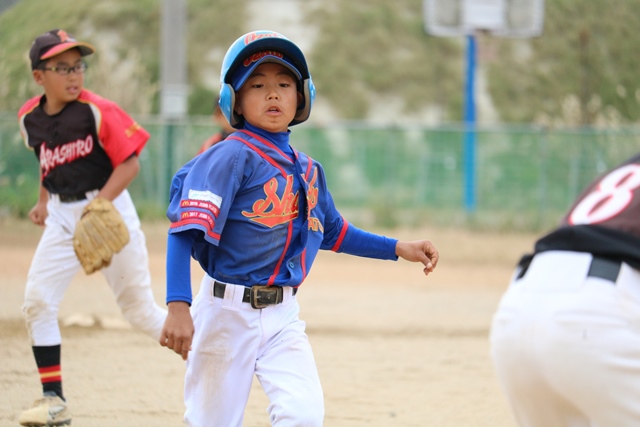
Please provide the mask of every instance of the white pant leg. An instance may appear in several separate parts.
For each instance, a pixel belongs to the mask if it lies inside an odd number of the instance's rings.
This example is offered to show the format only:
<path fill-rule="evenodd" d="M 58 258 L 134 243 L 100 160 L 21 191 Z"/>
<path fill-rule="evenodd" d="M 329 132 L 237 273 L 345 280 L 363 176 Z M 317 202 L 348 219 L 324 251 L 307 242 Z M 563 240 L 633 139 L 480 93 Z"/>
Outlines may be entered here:
<path fill-rule="evenodd" d="M 640 418 L 640 330 L 640 273 L 624 264 L 615 286 L 611 281 L 586 276 L 591 258 L 589 254 L 554 251 L 537 255 L 523 279 L 514 281 L 502 300 L 493 321 L 491 337 L 492 354 L 498 377 L 520 425 L 528 427 L 609 427 L 624 427 L 637 425 Z"/>
<path fill-rule="evenodd" d="M 260 310 L 252 309 L 249 304 L 242 303 L 242 286 L 227 286 L 224 299 L 213 297 L 212 292 L 213 279 L 205 275 L 192 307 L 195 332 L 186 367 L 184 396 L 186 409 L 184 419 L 190 427 L 241 427 L 253 379 L 258 348 L 262 337 L 262 327 L 260 319 Z"/>
<path fill-rule="evenodd" d="M 322 427 L 324 417 L 324 396 L 312 350 L 305 331 L 305 323 L 298 318 L 299 308 L 297 301 L 293 299 L 280 305 L 269 307 L 263 310 L 263 324 L 278 329 L 266 334 L 272 337 L 263 344 L 256 365 L 256 374 L 270 401 L 268 409 L 272 426 L 285 427 Z"/>
<path fill-rule="evenodd" d="M 302 427 L 307 426 L 321 426 L 324 413 L 323 396 L 313 355 L 304 330 L 304 323 L 298 319 L 299 307 L 291 288 L 284 288 L 284 303 L 258 310 L 251 308 L 250 304 L 242 302 L 244 287 L 227 285 L 224 300 L 212 296 L 212 279 L 205 275 L 192 308 L 195 332 L 192 350 L 189 355 L 185 380 L 185 420 L 190 427 L 241 427 L 244 413 L 255 372 L 271 402 L 268 409 L 273 425 Z"/>
<path fill-rule="evenodd" d="M 32 346 L 49 346 L 61 344 L 61 336 L 58 321 L 58 310 L 65 292 L 75 274 L 79 271 L 81 267 L 73 249 L 72 237 L 75 229 L 75 223 L 84 205 L 75 203 L 67 204 L 62 204 L 57 200 L 50 200 L 47 205 L 48 213 L 44 230 L 36 250 L 29 271 L 25 291 L 25 299 L 22 307 Z"/>
<path fill-rule="evenodd" d="M 537 335 L 546 327 L 538 320 L 538 316 L 525 307 L 521 307 L 514 294 L 520 291 L 510 292 L 504 297 L 498 310 L 494 316 L 491 331 L 491 353 L 497 378 L 520 427 L 592 427 L 588 420 L 572 402 L 559 393 L 549 384 L 547 376 L 538 365 L 536 346 Z M 532 295 L 521 303 L 538 310 L 544 305 L 546 297 L 539 295 Z"/>
<path fill-rule="evenodd" d="M 151 281 L 145 235 L 141 229 L 140 221 L 127 189 L 112 202 L 121 214 L 129 232 L 130 241 L 121 251 L 113 256 L 111 264 L 102 271 L 116 298 L 117 303 L 128 322 L 135 328 L 157 340 L 160 336 L 166 316 L 166 309 L 162 308 L 156 303 L 151 287 Z"/>
<path fill-rule="evenodd" d="M 590 277 L 586 279 L 584 287 L 579 295 L 556 310 L 548 328 L 549 334 L 542 350 L 548 363 L 543 369 L 549 374 L 551 384 L 563 393 L 571 397 L 595 427 L 628 427 L 640 425 L 640 272 L 623 264 L 622 268 L 615 285 L 606 280 Z"/>

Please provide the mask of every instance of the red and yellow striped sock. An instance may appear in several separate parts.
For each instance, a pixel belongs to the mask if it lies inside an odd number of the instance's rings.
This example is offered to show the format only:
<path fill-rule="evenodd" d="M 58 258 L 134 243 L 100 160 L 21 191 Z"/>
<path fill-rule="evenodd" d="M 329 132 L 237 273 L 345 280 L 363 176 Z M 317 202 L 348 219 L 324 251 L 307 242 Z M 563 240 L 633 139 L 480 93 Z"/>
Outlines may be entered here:
<path fill-rule="evenodd" d="M 62 381 L 60 357 L 60 345 L 54 346 L 33 346 L 33 351 L 41 381 L 43 390 L 43 393 L 52 392 L 64 399 L 62 391 Z"/>
<path fill-rule="evenodd" d="M 42 384 L 48 383 L 55 382 L 61 382 L 62 378 L 60 365 L 51 366 L 38 368 L 39 373 Z"/>

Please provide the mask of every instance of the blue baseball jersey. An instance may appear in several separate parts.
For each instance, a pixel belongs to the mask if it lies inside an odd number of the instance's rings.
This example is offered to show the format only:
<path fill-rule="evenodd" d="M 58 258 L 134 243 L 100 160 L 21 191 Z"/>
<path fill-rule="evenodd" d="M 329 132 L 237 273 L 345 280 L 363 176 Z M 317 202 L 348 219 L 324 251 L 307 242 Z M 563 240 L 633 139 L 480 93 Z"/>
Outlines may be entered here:
<path fill-rule="evenodd" d="M 338 212 L 328 190 L 324 171 L 320 163 L 289 147 L 289 133 L 276 134 L 275 138 L 245 129 L 235 133 L 189 162 L 174 176 L 167 215 L 171 222 L 169 233 L 190 232 L 193 240 L 192 255 L 210 276 L 221 281 L 248 286 L 259 285 L 299 286 L 308 274 L 319 250 L 324 249 L 383 259 L 397 259 L 395 252 L 396 240 L 364 232 L 349 224 Z M 353 242 L 345 246 L 345 239 Z"/>

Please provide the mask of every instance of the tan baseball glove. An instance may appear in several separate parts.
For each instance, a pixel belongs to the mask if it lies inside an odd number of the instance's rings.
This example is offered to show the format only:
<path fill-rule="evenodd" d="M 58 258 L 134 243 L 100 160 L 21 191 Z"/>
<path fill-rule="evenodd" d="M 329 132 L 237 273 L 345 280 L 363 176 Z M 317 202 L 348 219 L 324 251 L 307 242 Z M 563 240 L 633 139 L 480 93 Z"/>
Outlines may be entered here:
<path fill-rule="evenodd" d="M 109 200 L 102 198 L 95 198 L 85 207 L 81 218 L 77 224 L 73 239 L 74 250 L 86 274 L 90 274 L 109 265 L 114 254 L 119 252 L 129 241 L 129 233 L 121 215 Z"/>

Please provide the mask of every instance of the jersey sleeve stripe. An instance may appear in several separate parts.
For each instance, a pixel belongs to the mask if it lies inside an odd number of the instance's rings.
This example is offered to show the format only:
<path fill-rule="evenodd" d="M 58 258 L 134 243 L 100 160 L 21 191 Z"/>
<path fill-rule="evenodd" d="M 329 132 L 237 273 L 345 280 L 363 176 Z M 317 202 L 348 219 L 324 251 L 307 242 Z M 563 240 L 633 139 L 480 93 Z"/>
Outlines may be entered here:
<path fill-rule="evenodd" d="M 339 236 L 335 244 L 331 249 L 333 252 L 337 251 L 340 247 L 344 239 L 349 226 L 349 224 L 347 221 L 343 219 L 343 226 Z"/>
<path fill-rule="evenodd" d="M 176 229 L 191 225 L 196 225 L 203 226 L 206 230 L 207 235 L 213 239 L 219 242 L 220 236 L 218 233 L 214 233 L 209 229 L 209 225 L 206 221 L 195 218 L 191 218 L 189 219 L 181 220 L 171 223 L 170 226 L 171 229 Z"/>

